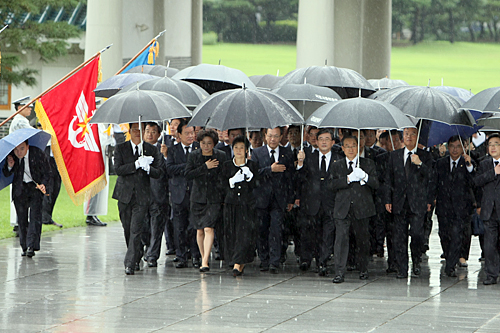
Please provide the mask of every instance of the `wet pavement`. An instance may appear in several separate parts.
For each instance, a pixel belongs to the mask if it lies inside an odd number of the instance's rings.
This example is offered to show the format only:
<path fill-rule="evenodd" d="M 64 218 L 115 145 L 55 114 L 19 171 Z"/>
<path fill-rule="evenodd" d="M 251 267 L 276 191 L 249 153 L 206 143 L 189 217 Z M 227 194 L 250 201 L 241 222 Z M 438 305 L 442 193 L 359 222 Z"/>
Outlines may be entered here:
<path fill-rule="evenodd" d="M 311 271 L 301 273 L 289 248 L 287 262 L 277 275 L 259 272 L 258 260 L 247 266 L 242 277 L 234 278 L 229 268 L 220 268 L 220 262 L 212 260 L 210 273 L 203 274 L 192 268 L 175 269 L 172 256 L 161 256 L 157 269 L 144 267 L 132 277 L 124 275 L 123 260 L 126 248 L 120 223 L 113 223 L 105 227 L 76 228 L 58 231 L 43 235 L 41 249 L 33 259 L 22 257 L 18 239 L 0 240 L 0 273 L 1 277 L 0 332 L 236 332 L 409 332 L 500 332 L 500 285 L 486 286 L 482 284 L 484 273 L 478 259 L 480 252 L 477 236 L 473 238 L 469 267 L 458 269 L 459 278 L 451 278 L 444 275 L 440 257 L 441 251 L 436 229 L 431 236 L 431 250 L 424 257 L 421 276 L 401 280 L 385 273 L 385 260 L 375 257 L 370 264 L 370 278 L 366 281 L 359 280 L 357 271 L 348 273 L 344 284 L 332 284 L 332 277 L 319 277 Z"/>

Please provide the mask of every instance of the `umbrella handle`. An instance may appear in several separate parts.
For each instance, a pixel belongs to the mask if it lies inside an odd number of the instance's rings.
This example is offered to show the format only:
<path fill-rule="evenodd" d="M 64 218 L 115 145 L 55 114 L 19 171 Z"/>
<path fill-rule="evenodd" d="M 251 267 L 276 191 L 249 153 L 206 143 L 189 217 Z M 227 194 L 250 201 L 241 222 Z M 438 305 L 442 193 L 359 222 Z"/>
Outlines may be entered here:
<path fill-rule="evenodd" d="M 395 150 L 392 136 L 391 131 L 392 130 L 387 131 L 389 132 L 390 141 L 391 141 L 392 148 L 393 152 Z"/>
<path fill-rule="evenodd" d="M 358 129 L 358 147 L 357 158 L 358 156 L 357 163 L 357 168 L 359 168 L 360 158 L 360 129 Z"/>
<path fill-rule="evenodd" d="M 141 156 L 144 156 L 143 138 L 143 134 L 141 121 L 142 115 L 139 115 L 139 122 L 140 136 L 141 142 L 140 140 L 141 152 Z"/>

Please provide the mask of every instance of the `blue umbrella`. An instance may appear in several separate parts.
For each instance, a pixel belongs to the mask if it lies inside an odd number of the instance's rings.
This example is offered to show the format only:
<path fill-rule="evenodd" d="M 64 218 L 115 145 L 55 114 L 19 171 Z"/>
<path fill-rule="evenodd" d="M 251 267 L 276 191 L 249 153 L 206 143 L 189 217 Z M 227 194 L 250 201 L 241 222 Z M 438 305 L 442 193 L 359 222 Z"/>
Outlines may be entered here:
<path fill-rule="evenodd" d="M 16 131 L 12 133 L 0 140 L 0 169 L 1 170 L 5 164 L 6 158 L 18 145 L 27 140 L 30 146 L 34 146 L 44 150 L 47 144 L 51 137 L 49 133 L 37 129 L 31 128 L 24 128 Z M 0 189 L 1 190 L 13 182 L 13 174 L 9 177 L 4 177 L 2 172 L 0 170 Z"/>

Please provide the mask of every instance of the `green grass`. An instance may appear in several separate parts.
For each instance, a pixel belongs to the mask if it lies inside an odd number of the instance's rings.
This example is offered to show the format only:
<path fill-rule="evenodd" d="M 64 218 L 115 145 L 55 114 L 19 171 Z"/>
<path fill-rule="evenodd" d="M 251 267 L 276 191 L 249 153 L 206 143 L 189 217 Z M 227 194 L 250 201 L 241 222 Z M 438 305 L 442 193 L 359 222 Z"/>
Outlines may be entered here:
<path fill-rule="evenodd" d="M 453 44 L 446 42 L 424 42 L 415 46 L 393 47 L 391 61 L 391 78 L 404 80 L 410 84 L 426 86 L 431 78 L 431 86 L 440 85 L 443 78 L 444 85 L 458 87 L 470 90 L 475 93 L 490 87 L 500 86 L 500 44 L 489 44 L 458 42 Z M 296 65 L 296 49 L 294 45 L 263 45 L 241 44 L 217 44 L 203 46 L 203 62 L 217 64 L 220 58 L 222 65 L 238 68 L 248 75 L 265 74 L 276 74 L 278 69 L 281 76 L 294 69 Z"/>
<path fill-rule="evenodd" d="M 82 226 L 86 226 L 85 220 L 85 216 L 83 213 L 83 205 L 77 206 L 76 207 L 67 194 L 66 189 L 62 185 L 61 190 L 54 209 L 53 218 L 56 222 L 63 224 L 64 228 L 68 228 Z M 15 236 L 10 225 L 10 216 L 9 187 L 8 187 L 0 191 L 0 211 L 3 212 L 0 216 L 0 239 L 2 239 Z M 117 204 L 117 201 L 111 198 L 117 176 L 110 176 L 110 184 L 108 206 L 108 215 L 99 217 L 103 222 L 118 221 L 119 219 Z M 58 230 L 60 229 L 55 226 L 43 225 L 42 232 Z"/>

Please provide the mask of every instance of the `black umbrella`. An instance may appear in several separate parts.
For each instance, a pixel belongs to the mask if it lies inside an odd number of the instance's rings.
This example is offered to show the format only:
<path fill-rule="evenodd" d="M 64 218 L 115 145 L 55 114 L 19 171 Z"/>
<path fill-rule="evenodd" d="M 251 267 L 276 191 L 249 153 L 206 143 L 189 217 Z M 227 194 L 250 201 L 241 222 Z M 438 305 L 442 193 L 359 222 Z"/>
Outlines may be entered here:
<path fill-rule="evenodd" d="M 165 66 L 161 65 L 140 65 L 142 66 L 137 66 L 132 68 L 126 72 L 127 74 L 132 73 L 140 73 L 147 74 L 155 76 L 164 77 L 164 76 L 171 77 L 178 73 L 179 71 L 178 69 Z"/>
<path fill-rule="evenodd" d="M 254 75 L 249 77 L 250 80 L 254 83 L 256 87 L 260 88 L 273 89 L 274 87 L 283 77 L 267 74 L 265 75 Z"/>
<path fill-rule="evenodd" d="M 187 107 L 193 109 L 201 102 L 206 99 L 209 95 L 207 92 L 200 87 L 190 82 L 178 80 L 166 77 L 159 78 L 156 78 L 151 80 L 143 81 L 137 84 L 132 84 L 123 88 L 119 94 L 130 91 L 139 89 L 140 90 L 159 91 L 167 93 L 177 98 Z"/>
<path fill-rule="evenodd" d="M 348 98 L 357 97 L 359 96 L 366 97 L 373 93 L 375 90 L 369 82 L 360 74 L 355 71 L 350 69 L 331 66 L 311 66 L 309 67 L 296 69 L 286 74 L 280 82 L 276 86 L 277 89 L 286 84 L 299 84 L 306 83 L 321 86 L 328 87 L 336 91 L 343 99 Z"/>
<path fill-rule="evenodd" d="M 128 85 L 139 82 L 156 78 L 156 77 L 148 74 L 136 73 L 132 73 L 130 74 L 126 73 L 124 74 L 116 75 L 102 82 L 94 91 L 96 97 L 100 97 L 107 98 L 111 97 L 123 88 Z"/>
<path fill-rule="evenodd" d="M 220 91 L 225 90 L 239 88 L 244 85 L 248 88 L 256 88 L 252 81 L 240 70 L 221 65 L 201 64 L 196 66 L 192 66 L 182 70 L 172 78 L 188 81 L 196 84 L 204 89 L 210 94 Z"/>
<path fill-rule="evenodd" d="M 465 103 L 461 107 L 462 109 L 482 111 L 483 112 L 500 112 L 500 87 L 492 87 L 494 88 L 489 88 L 482 91 L 478 93 L 472 97 Z"/>
<path fill-rule="evenodd" d="M 293 106 L 286 100 L 274 93 L 255 89 L 248 89 L 244 87 L 243 89 L 237 89 L 226 91 L 222 91 L 213 95 L 208 99 L 201 103 L 193 112 L 193 116 L 189 124 L 191 126 L 198 126 L 214 128 L 220 130 L 225 130 L 235 128 L 272 128 L 294 124 L 303 124 L 303 118 Z"/>
<path fill-rule="evenodd" d="M 140 116 L 142 121 L 160 121 L 177 118 L 190 117 L 191 113 L 178 99 L 168 94 L 163 92 L 139 90 L 135 90 L 115 95 L 108 99 L 94 114 L 90 122 L 93 123 L 112 123 L 116 124 L 129 123 L 135 123 L 139 121 Z"/>
<path fill-rule="evenodd" d="M 398 80 L 386 78 L 381 78 L 383 79 L 369 79 L 368 82 L 372 85 L 374 89 L 378 91 L 378 90 L 391 89 L 397 87 L 403 86 L 407 86 L 410 85 L 406 82 L 402 80 Z"/>

